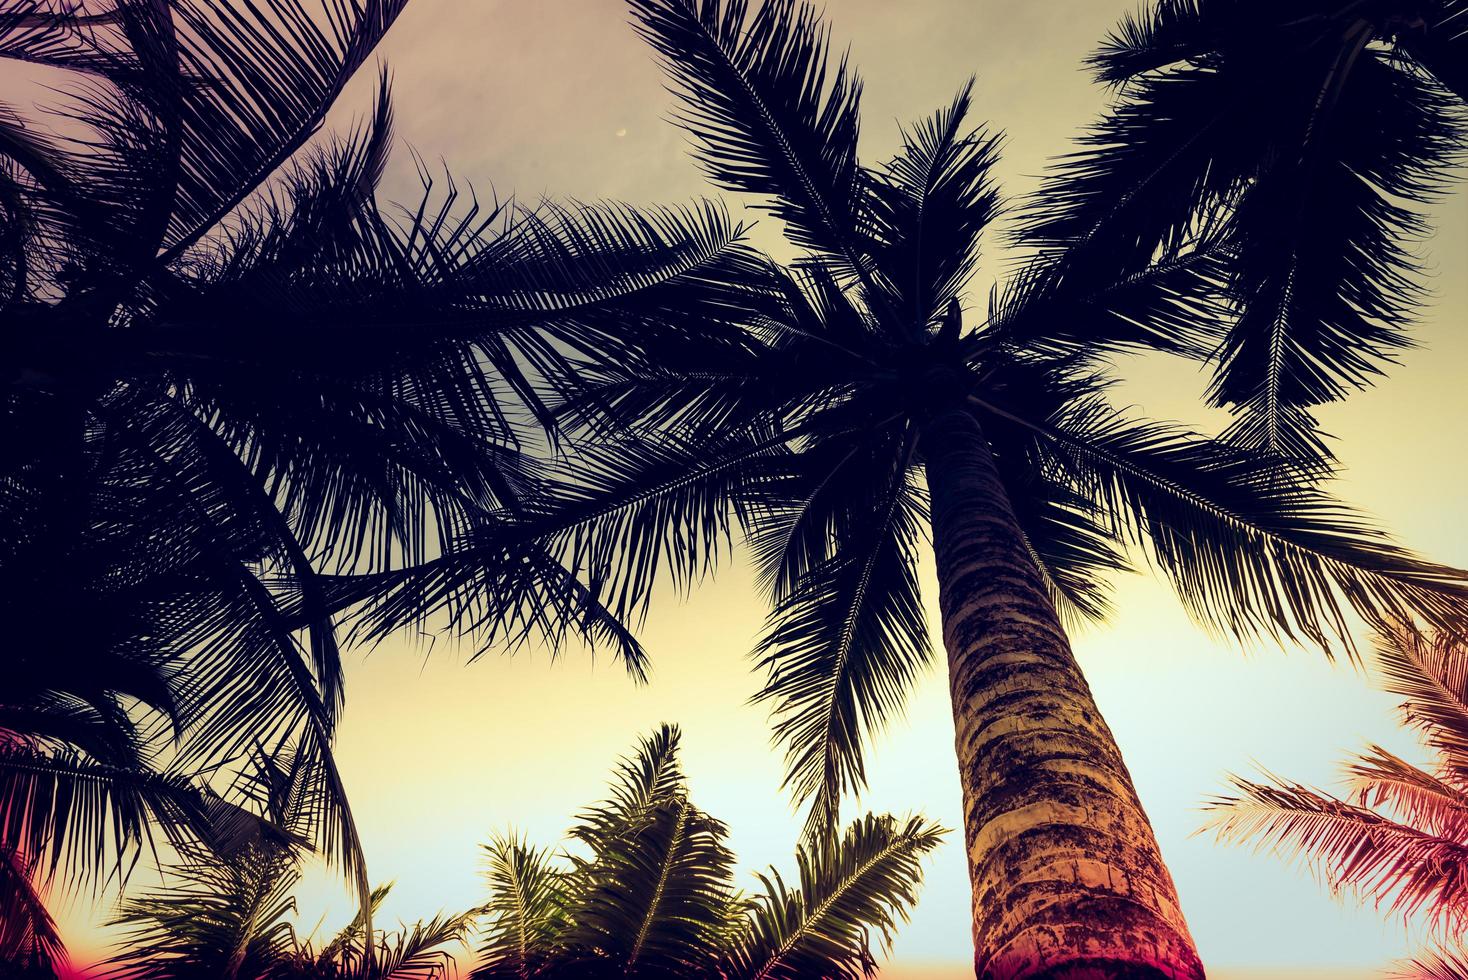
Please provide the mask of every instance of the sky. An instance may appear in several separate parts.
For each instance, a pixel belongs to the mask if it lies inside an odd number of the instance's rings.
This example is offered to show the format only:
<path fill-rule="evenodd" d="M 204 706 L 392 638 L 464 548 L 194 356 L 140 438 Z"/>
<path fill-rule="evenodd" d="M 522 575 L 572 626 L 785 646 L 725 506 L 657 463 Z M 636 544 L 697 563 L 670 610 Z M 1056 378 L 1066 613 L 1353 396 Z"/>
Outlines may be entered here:
<path fill-rule="evenodd" d="M 465 664 L 471 649 L 448 636 L 398 638 L 352 656 L 338 752 L 375 879 L 397 881 L 383 917 L 410 920 L 482 902 L 478 845 L 493 831 L 515 826 L 543 844 L 559 840 L 578 807 L 600 797 L 613 762 L 662 721 L 680 723 L 695 802 L 729 824 L 743 882 L 766 864 L 789 869 L 801 820 L 779 788 L 781 769 L 763 709 L 746 703 L 758 686 L 747 655 L 765 614 L 747 566 L 736 560 L 689 596 L 658 594 L 640 634 L 654 664 L 650 685 L 636 687 L 610 658 L 570 649 L 554 662 L 544 651 Z M 1309 650 L 1235 646 L 1211 640 L 1191 624 L 1166 586 L 1142 574 L 1120 582 L 1115 620 L 1075 636 L 1075 650 L 1130 766 L 1210 975 L 1228 980 L 1365 976 L 1410 951 L 1415 938 L 1401 922 L 1329 894 L 1303 870 L 1199 834 L 1201 801 L 1224 788 L 1224 775 L 1261 765 L 1300 781 L 1330 786 L 1345 755 L 1375 742 L 1415 760 L 1423 753 L 1395 724 L 1392 698 L 1375 690 L 1368 675 Z M 672 106 L 652 57 L 628 28 L 621 0 L 413 0 L 380 51 L 393 70 L 397 134 L 431 162 L 440 160 L 487 199 L 489 195 L 676 203 L 711 194 L 666 115 Z M 972 74 L 976 116 L 1008 134 L 999 179 L 1010 194 L 1024 192 L 1107 98 L 1078 68 L 1081 59 L 1133 0 L 827 0 L 823 7 L 865 78 L 862 154 L 875 162 L 896 149 L 898 125 L 938 108 Z M 1416 335 L 1421 344 L 1378 386 L 1320 414 L 1346 469 L 1339 490 L 1438 561 L 1468 567 L 1462 430 L 1467 415 L 1468 199 L 1460 192 L 1434 210 L 1440 232 L 1419 247 L 1433 293 Z M 862 810 L 923 813 L 952 828 L 961 822 L 946 679 L 934 669 L 913 692 L 906 716 L 875 741 Z M 968 882 L 957 834 L 930 862 L 921 902 L 888 957 L 885 977 L 929 980 L 971 975 Z M 1120 397 L 1147 415 L 1215 427 L 1199 400 L 1206 379 L 1193 364 L 1139 358 L 1119 365 Z M 345 918 L 349 902 L 328 874 L 316 872 L 302 895 L 302 921 Z M 74 907 L 64 916 L 69 935 L 83 957 L 100 941 L 90 909 Z M 367 109 L 371 78 L 348 89 L 333 122 L 342 126 Z M 386 183 L 390 196 L 411 197 L 413 176 L 406 151 Z M 991 280 L 1009 267 L 993 238 L 985 272 Z M 755 243 L 777 250 L 772 221 L 754 229 Z M 935 637 L 937 592 L 930 567 L 924 570 Z"/>

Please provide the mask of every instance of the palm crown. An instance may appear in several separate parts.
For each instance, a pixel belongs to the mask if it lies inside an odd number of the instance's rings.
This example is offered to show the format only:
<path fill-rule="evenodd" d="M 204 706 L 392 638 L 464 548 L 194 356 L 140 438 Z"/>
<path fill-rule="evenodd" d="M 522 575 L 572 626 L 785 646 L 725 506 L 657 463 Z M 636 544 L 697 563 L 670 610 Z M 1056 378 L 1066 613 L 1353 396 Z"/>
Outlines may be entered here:
<path fill-rule="evenodd" d="M 749 265 L 745 280 L 730 285 L 743 305 L 686 332 L 662 331 L 629 338 L 620 360 L 594 363 L 587 391 L 567 409 L 593 428 L 631 439 L 607 485 L 677 498 L 685 509 L 634 514 L 649 530 L 719 499 L 743 516 L 775 610 L 760 650 L 771 680 L 758 697 L 773 703 L 797 793 L 829 811 L 843 791 L 861 786 L 860 733 L 891 715 L 928 654 L 915 570 L 929 508 L 920 480 L 925 461 L 924 426 L 954 410 L 976 421 L 996 462 L 1029 553 L 1060 613 L 1078 621 L 1107 613 L 1107 573 L 1130 567 L 1137 544 L 1175 586 L 1200 621 L 1227 634 L 1311 640 L 1329 648 L 1348 641 L 1348 608 L 1376 618 L 1397 611 L 1446 622 L 1468 594 L 1462 574 L 1414 558 L 1391 545 L 1374 526 L 1312 485 L 1281 482 L 1269 461 L 1172 425 L 1131 419 L 1106 403 L 1107 356 L 1137 348 L 1201 355 L 1217 332 L 1214 310 L 1190 285 L 1214 260 L 1192 248 L 1166 254 L 1129 276 L 1091 290 L 1068 281 L 1043 257 L 996 294 L 988 317 L 966 326 L 959 296 L 975 272 L 979 240 L 1001 203 L 990 176 L 998 139 L 966 123 L 971 94 L 967 85 L 949 106 L 905 131 L 901 153 L 879 168 L 858 166 L 855 151 L 860 84 L 846 63 L 829 62 L 823 29 L 808 7 L 776 0 L 748 15 L 744 2 L 635 2 L 640 31 L 665 55 L 703 166 L 724 186 L 757 194 L 807 252 L 793 267 Z M 687 460 L 678 480 L 639 479 L 638 467 Z"/>
<path fill-rule="evenodd" d="M 1264 782 L 1234 778 L 1236 794 L 1211 800 L 1210 824 L 1222 840 L 1253 841 L 1285 859 L 1300 858 L 1320 868 L 1332 889 L 1351 889 L 1404 916 L 1423 912 L 1449 935 L 1460 935 L 1468 915 L 1468 686 L 1468 654 L 1460 638 L 1399 629 L 1383 636 L 1376 654 L 1386 690 L 1404 697 L 1399 709 L 1403 723 L 1420 734 L 1437 759 L 1429 769 L 1420 768 L 1375 745 L 1345 766 L 1353 792 L 1345 799 L 1276 777 Z M 1460 948 L 1427 955 L 1415 965 L 1413 975 L 1432 980 L 1461 977 L 1468 968 L 1468 953 Z"/>
<path fill-rule="evenodd" d="M 1329 457 L 1311 410 L 1367 385 L 1411 342 L 1408 331 L 1422 297 L 1414 246 L 1427 230 L 1420 206 L 1436 197 L 1461 154 L 1468 75 L 1468 5 L 1458 0 L 1346 3 L 1329 0 L 1158 0 L 1122 22 L 1089 60 L 1097 78 L 1115 86 L 1115 102 L 1084 138 L 1081 149 L 1060 160 L 1039 208 L 1024 222 L 1026 237 L 1041 248 L 1067 252 L 1067 269 L 1083 279 L 1116 278 L 1143 268 L 1157 253 L 1190 241 L 1213 252 L 1221 264 L 1214 285 L 1230 306 L 1228 326 L 1215 353 L 1211 401 L 1237 415 L 1231 435 L 1245 445 L 1309 462 Z"/>
<path fill-rule="evenodd" d="M 797 855 L 799 882 L 788 884 L 775 869 L 759 876 L 761 890 L 752 898 L 735 891 L 725 826 L 693 805 L 679 760 L 680 730 L 664 725 L 619 766 L 609 799 L 585 811 L 570 836 L 578 848 L 560 860 L 512 834 L 495 838 L 485 847 L 491 896 L 483 911 L 487 924 L 475 980 L 604 976 L 759 978 L 855 978 L 875 975 L 867 937 L 875 931 L 887 942 L 916 900 L 923 858 L 936 847 L 943 832 L 925 820 L 868 815 L 838 833 L 801 847 Z"/>

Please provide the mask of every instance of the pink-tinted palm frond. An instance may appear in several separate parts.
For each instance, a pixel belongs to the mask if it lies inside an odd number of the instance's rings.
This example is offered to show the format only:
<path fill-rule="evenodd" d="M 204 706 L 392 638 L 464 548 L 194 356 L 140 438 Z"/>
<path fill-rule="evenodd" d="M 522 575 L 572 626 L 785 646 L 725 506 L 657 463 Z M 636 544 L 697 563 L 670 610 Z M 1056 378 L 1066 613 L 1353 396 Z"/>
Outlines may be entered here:
<path fill-rule="evenodd" d="M 1468 788 L 1468 650 L 1461 639 L 1444 633 L 1424 634 L 1402 627 L 1380 637 L 1377 644 L 1378 665 L 1385 679 L 1384 689 L 1407 698 L 1401 709 L 1405 724 L 1423 733 L 1429 745 L 1441 754 L 1444 776 L 1456 785 Z"/>
<path fill-rule="evenodd" d="M 1450 949 L 1433 949 L 1410 961 L 1399 964 L 1389 976 L 1392 980 L 1468 980 L 1468 950 L 1456 946 Z"/>
<path fill-rule="evenodd" d="M 1355 801 L 1364 806 L 1392 813 L 1409 825 L 1452 840 L 1468 843 L 1468 795 L 1458 786 L 1409 763 L 1374 744 L 1366 754 L 1352 759 L 1344 768 L 1354 791 Z"/>
<path fill-rule="evenodd" d="M 1393 820 L 1374 811 L 1271 775 L 1269 783 L 1258 783 L 1236 777 L 1231 781 L 1238 795 L 1218 797 L 1208 802 L 1209 826 L 1220 839 L 1236 842 L 1249 841 L 1287 860 L 1300 860 L 1319 870 L 1333 890 L 1352 890 L 1404 917 L 1426 909 L 1440 924 L 1458 926 L 1468 921 L 1468 845 Z"/>

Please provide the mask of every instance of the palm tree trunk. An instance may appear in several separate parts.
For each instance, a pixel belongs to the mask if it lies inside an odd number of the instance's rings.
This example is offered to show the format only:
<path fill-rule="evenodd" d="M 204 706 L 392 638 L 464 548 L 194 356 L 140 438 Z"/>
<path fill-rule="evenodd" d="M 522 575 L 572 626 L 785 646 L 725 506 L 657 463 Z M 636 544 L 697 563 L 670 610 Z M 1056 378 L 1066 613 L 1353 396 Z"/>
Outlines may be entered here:
<path fill-rule="evenodd" d="M 1161 978 L 1193 980 L 1204 975 L 1166 867 L 1113 737 L 1097 709 L 1014 515 L 983 433 L 973 417 L 956 411 L 932 421 L 923 433 L 945 645 L 947 649 L 973 903 L 976 975 L 983 980 L 1031 978 Z"/>

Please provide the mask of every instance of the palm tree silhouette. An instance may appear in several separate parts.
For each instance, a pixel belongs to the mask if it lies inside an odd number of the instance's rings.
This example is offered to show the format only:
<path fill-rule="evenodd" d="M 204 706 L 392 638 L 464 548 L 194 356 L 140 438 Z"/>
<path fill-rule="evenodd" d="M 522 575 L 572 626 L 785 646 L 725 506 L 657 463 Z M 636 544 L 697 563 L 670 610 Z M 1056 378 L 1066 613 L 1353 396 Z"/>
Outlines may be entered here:
<path fill-rule="evenodd" d="M 1223 264 L 1216 286 L 1237 310 L 1216 354 L 1211 401 L 1236 413 L 1232 438 L 1277 455 L 1312 462 L 1330 459 L 1311 410 L 1370 383 L 1410 341 L 1407 330 L 1423 297 L 1413 245 L 1427 230 L 1419 206 L 1436 198 L 1462 156 L 1468 77 L 1468 7 L 1462 0 L 1311 1 L 1285 4 L 1256 0 L 1154 0 L 1143 13 L 1126 18 L 1089 61 L 1098 79 L 1116 87 L 1115 103 L 1083 139 L 1081 150 L 1062 158 L 1025 230 L 1026 240 L 1042 248 L 1067 251 L 1069 272 L 1095 282 L 1125 276 L 1180 240 L 1208 240 Z"/>
<path fill-rule="evenodd" d="M 1319 868 L 1332 890 L 1352 890 L 1406 917 L 1422 911 L 1449 936 L 1459 936 L 1468 920 L 1468 651 L 1461 637 L 1445 634 L 1430 636 L 1399 628 L 1381 637 L 1376 654 L 1386 690 L 1404 697 L 1399 710 L 1403 724 L 1417 731 L 1438 758 L 1431 770 L 1423 770 L 1375 745 L 1345 766 L 1352 793 L 1345 799 L 1270 775 L 1267 783 L 1233 778 L 1236 794 L 1210 800 L 1210 824 L 1221 840 L 1251 841 L 1285 859 L 1304 859 Z M 1429 980 L 1449 980 L 1468 975 L 1468 951 L 1458 946 L 1428 953 L 1411 965 L 1411 976 Z"/>
<path fill-rule="evenodd" d="M 770 704 L 794 795 L 812 804 L 808 828 L 815 837 L 834 825 L 841 796 L 863 786 L 862 740 L 896 712 L 929 655 L 916 570 L 923 536 L 930 531 L 937 562 L 973 892 L 978 974 L 1009 978 L 1082 967 L 1177 977 L 1202 975 L 1171 881 L 1118 750 L 1071 652 L 1061 619 L 1097 618 L 1107 611 L 1106 573 L 1131 566 L 1131 547 L 1147 553 L 1200 621 L 1227 634 L 1349 643 L 1348 611 L 1373 619 L 1410 614 L 1446 624 L 1467 598 L 1463 574 L 1421 561 L 1391 545 L 1373 525 L 1273 460 L 1168 425 L 1131 419 L 1104 400 L 1106 356 L 1138 347 L 1206 357 L 1219 340 L 1218 253 L 1207 240 L 1160 251 L 1143 270 L 1099 284 L 1067 273 L 1063 259 L 1044 253 L 996 297 L 987 319 L 966 329 L 959 297 L 974 271 L 980 235 L 1000 207 L 989 173 L 998 139 L 965 123 L 971 91 L 905 132 L 903 152 L 881 168 L 856 160 L 860 82 L 846 60 L 829 56 L 825 29 L 811 7 L 789 0 L 633 0 L 638 29 L 663 58 L 704 168 L 724 187 L 756 194 L 803 255 L 790 269 L 747 256 L 723 300 L 699 307 L 696 328 L 639 330 L 584 371 L 584 386 L 562 409 L 592 433 L 586 466 L 604 492 L 575 553 L 604 589 L 639 594 L 665 569 L 686 580 L 707 567 L 732 516 L 746 527 L 775 609 L 758 651 L 769 678 L 757 699 Z M 463 553 L 436 587 L 474 580 L 473 556 Z"/>
<path fill-rule="evenodd" d="M 798 852 L 799 884 L 787 884 L 776 869 L 759 876 L 761 890 L 752 898 L 735 891 L 726 826 L 693 805 L 678 758 L 680 731 L 665 724 L 619 765 L 609 799 L 585 811 L 570 836 L 584 853 L 568 853 L 563 861 L 513 834 L 496 837 L 485 847 L 490 898 L 482 910 L 487 925 L 474 980 L 617 976 L 792 980 L 803 977 L 858 978 L 875 975 L 868 936 L 876 931 L 887 943 L 918 897 L 922 859 L 938 845 L 944 832 L 923 819 L 868 815 L 839 832 L 802 846 Z"/>
<path fill-rule="evenodd" d="M 63 77 L 53 115 L 0 112 L 0 291 L 5 409 L 0 415 L 0 607 L 13 629 L 0 708 L 0 847 L 48 875 L 64 855 L 85 875 L 123 866 L 152 823 L 199 838 L 192 777 L 255 747 L 292 744 L 331 777 L 312 839 L 349 872 L 366 902 L 369 881 L 330 746 L 343 695 L 338 625 L 408 570 L 469 540 L 502 540 L 544 483 L 518 424 L 526 415 L 551 420 L 534 384 L 611 324 L 698 305 L 700 269 L 723 262 L 736 231 L 716 210 L 634 215 L 613 207 L 539 210 L 480 202 L 425 173 L 422 200 L 397 212 L 375 196 L 393 138 L 385 73 L 370 117 L 345 137 L 311 142 L 330 106 L 402 10 L 405 0 L 117 1 L 101 12 L 31 0 L 7 0 L 0 8 L 0 57 Z M 610 643 L 637 673 L 642 653 L 617 616 L 551 552 L 554 541 L 520 529 L 497 549 L 495 591 L 463 599 L 483 643 L 576 634 Z M 407 618 L 400 590 L 376 608 Z"/>
<path fill-rule="evenodd" d="M 104 965 L 102 975 L 119 980 L 179 980 L 205 977 L 238 980 L 443 980 L 453 964 L 446 949 L 465 937 L 471 915 L 441 916 L 388 935 L 371 927 L 370 917 L 390 891 L 390 885 L 373 889 L 368 905 L 336 936 L 320 942 L 299 936 L 293 923 L 296 908 L 292 893 L 300 880 L 302 860 L 312 849 L 313 809 L 323 804 L 325 787 L 320 768 L 304 753 L 289 750 L 257 754 L 233 796 L 255 800 L 256 808 L 239 812 L 260 818 L 246 822 L 257 833 L 235 836 L 227 847 L 196 851 L 165 870 L 166 887 L 124 900 L 113 924 L 127 929 L 120 951 Z"/>

